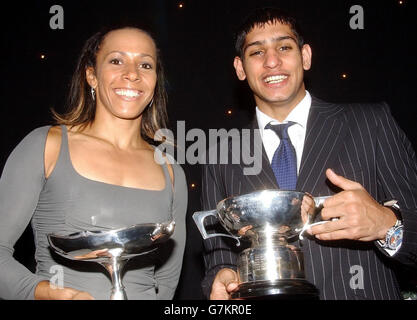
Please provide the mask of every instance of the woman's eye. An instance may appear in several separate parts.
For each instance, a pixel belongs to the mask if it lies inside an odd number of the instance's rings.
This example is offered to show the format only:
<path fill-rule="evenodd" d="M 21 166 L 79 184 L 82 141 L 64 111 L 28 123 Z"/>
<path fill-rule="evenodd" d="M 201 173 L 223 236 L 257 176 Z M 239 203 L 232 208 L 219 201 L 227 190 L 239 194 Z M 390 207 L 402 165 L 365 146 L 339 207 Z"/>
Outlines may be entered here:
<path fill-rule="evenodd" d="M 121 64 L 121 60 L 114 58 L 116 59 L 111 59 L 110 62 L 112 64 L 118 65 Z"/>
<path fill-rule="evenodd" d="M 152 69 L 153 68 L 151 64 L 147 63 L 144 63 L 140 64 L 140 67 L 146 69 Z"/>

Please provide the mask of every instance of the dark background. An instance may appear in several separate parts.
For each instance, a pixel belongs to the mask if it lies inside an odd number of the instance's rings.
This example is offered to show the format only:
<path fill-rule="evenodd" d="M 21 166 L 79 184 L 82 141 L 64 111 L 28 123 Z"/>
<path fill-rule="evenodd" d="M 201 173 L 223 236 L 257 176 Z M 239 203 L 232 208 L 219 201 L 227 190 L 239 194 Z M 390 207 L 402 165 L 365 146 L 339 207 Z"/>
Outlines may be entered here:
<path fill-rule="evenodd" d="M 168 109 L 172 128 L 175 132 L 176 121 L 186 121 L 186 129 L 232 128 L 244 126 L 253 116 L 254 103 L 248 87 L 237 80 L 232 64 L 234 56 L 233 41 L 233 30 L 242 18 L 255 7 L 278 6 L 294 13 L 300 20 L 306 41 L 311 45 L 313 52 L 313 68 L 306 73 L 306 85 L 310 93 L 322 99 L 334 102 L 370 102 L 387 101 L 391 107 L 393 115 L 417 150 L 417 136 L 415 108 L 416 97 L 415 76 L 417 70 L 414 47 L 416 39 L 416 1 L 377 0 L 373 1 L 345 0 L 326 1 L 318 0 L 255 1 L 207 0 L 67 1 L 52 1 L 14 2 L 1 11 L 2 35 L 1 84 L 0 171 L 10 153 L 20 140 L 34 128 L 51 123 L 51 108 L 62 111 L 69 83 L 78 55 L 85 40 L 103 26 L 119 22 L 138 23 L 152 31 L 161 51 L 167 75 L 169 100 Z M 189 186 L 188 238 L 182 274 L 176 297 L 180 299 L 201 299 L 200 281 L 202 276 L 201 237 L 190 218 L 193 212 L 200 210 L 200 166 L 183 164 Z M 16 245 L 15 257 L 33 270 L 33 237 L 29 226 Z M 53 30 L 49 28 L 50 6 L 60 4 L 64 10 L 64 30 Z M 352 30 L 348 24 L 352 16 L 348 10 L 354 5 L 360 5 L 364 8 L 365 30 Z M 407 287 L 411 280 L 411 273 L 400 271 L 402 286 Z"/>

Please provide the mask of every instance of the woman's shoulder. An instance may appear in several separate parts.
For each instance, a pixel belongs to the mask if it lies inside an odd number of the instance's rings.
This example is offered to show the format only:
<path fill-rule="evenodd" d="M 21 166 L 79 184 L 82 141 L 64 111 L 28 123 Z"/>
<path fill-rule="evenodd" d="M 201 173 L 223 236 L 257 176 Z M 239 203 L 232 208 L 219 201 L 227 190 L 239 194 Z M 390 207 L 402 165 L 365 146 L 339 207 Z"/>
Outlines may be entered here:
<path fill-rule="evenodd" d="M 181 165 L 176 162 L 171 163 L 170 161 L 170 165 L 172 166 L 175 177 L 179 177 L 184 180 L 185 180 L 185 173 Z"/>
<path fill-rule="evenodd" d="M 29 132 L 24 138 L 23 140 L 25 140 L 25 139 L 33 141 L 33 140 L 37 140 L 45 138 L 51 128 L 53 128 L 54 127 L 50 125 L 46 125 L 44 126 L 38 127 Z"/>
<path fill-rule="evenodd" d="M 60 126 L 54 126 L 48 125 L 34 129 L 25 136 L 13 151 L 10 157 L 15 162 L 27 162 L 25 161 L 39 162 L 39 165 L 45 168 L 46 177 L 54 166 L 58 156 L 61 144 L 61 139 L 62 131 Z"/>
<path fill-rule="evenodd" d="M 165 152 L 156 146 L 151 146 L 153 150 L 153 157 L 156 162 L 160 165 L 165 165 L 169 168 L 172 168 L 172 171 L 174 175 L 174 177 L 178 177 L 182 179 L 185 179 L 185 174 L 183 169 L 179 163 L 176 160 L 170 153 Z"/>
<path fill-rule="evenodd" d="M 45 144 L 47 135 L 48 135 L 48 131 L 50 130 L 51 126 L 43 126 L 34 129 L 27 134 L 20 142 L 15 148 L 15 152 L 29 152 L 33 150 L 39 150 L 39 147 L 43 147 Z M 42 149 L 42 154 L 43 152 L 43 148 Z"/>
<path fill-rule="evenodd" d="M 44 145 L 48 142 L 56 142 L 60 144 L 61 138 L 61 126 L 54 126 L 48 125 L 40 127 L 34 129 L 26 135 L 23 139 L 20 144 L 37 145 L 35 146 Z"/>
<path fill-rule="evenodd" d="M 185 173 L 181 165 L 176 162 L 172 163 L 171 164 L 174 174 L 174 192 L 179 198 L 183 198 L 186 202 L 188 191 L 187 181 Z"/>
<path fill-rule="evenodd" d="M 182 176 L 184 175 L 185 177 L 184 171 L 182 167 L 176 160 L 173 156 L 168 153 L 161 152 L 157 149 L 155 149 L 156 155 L 155 153 L 154 158 L 158 161 L 162 161 L 162 163 L 164 163 L 172 167 L 172 169 L 174 172 L 174 173 Z M 161 156 L 162 154 L 162 158 Z"/>
<path fill-rule="evenodd" d="M 181 165 L 177 162 L 173 156 L 168 153 L 162 153 L 162 158 L 161 157 L 161 155 L 155 154 L 155 159 L 163 159 L 163 163 L 169 167 L 171 167 L 173 172 L 174 178 L 174 186 L 175 190 L 187 189 L 186 182 L 186 176 L 184 171 Z M 158 152 L 157 149 L 154 151 Z"/>
<path fill-rule="evenodd" d="M 49 126 L 47 132 L 46 131 L 45 144 L 45 151 L 47 151 L 47 149 L 58 149 L 58 152 L 61 144 L 62 136 L 62 131 L 61 126 Z"/>
<path fill-rule="evenodd" d="M 36 168 L 43 168 L 44 149 L 47 135 L 49 130 L 52 126 L 43 126 L 32 130 L 20 141 L 10 154 L 7 161 L 6 166 L 8 169 L 12 165 L 12 171 L 17 170 L 21 171 L 25 169 L 32 171 Z"/>
<path fill-rule="evenodd" d="M 45 164 L 44 162 L 45 168 L 45 177 L 49 177 L 54 168 L 56 163 L 58 159 L 61 146 L 62 136 L 62 131 L 61 126 L 52 126 L 48 132 L 45 144 L 44 158 Z"/>

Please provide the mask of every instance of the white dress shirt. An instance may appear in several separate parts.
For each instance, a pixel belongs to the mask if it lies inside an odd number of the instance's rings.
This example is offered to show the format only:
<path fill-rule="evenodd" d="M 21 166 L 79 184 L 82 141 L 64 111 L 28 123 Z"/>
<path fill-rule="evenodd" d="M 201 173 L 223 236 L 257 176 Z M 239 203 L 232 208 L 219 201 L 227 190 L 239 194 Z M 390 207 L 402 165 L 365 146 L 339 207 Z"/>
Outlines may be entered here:
<path fill-rule="evenodd" d="M 297 174 L 299 171 L 304 146 L 307 122 L 312 100 L 308 91 L 306 91 L 306 95 L 294 109 L 290 113 L 282 123 L 286 123 L 290 121 L 297 123 L 288 128 L 288 134 L 296 152 L 297 164 Z M 256 106 L 256 115 L 260 133 L 266 153 L 271 164 L 275 152 L 279 145 L 280 140 L 277 134 L 272 129 L 265 129 L 265 127 L 268 123 L 275 124 L 282 124 L 277 119 L 272 118 L 264 113 Z"/>

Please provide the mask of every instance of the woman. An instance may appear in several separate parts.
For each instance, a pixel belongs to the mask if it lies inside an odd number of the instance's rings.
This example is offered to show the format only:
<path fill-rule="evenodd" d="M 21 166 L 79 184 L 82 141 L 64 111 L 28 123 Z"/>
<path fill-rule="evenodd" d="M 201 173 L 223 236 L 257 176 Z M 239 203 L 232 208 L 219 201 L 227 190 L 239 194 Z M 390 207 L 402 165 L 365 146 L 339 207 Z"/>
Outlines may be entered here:
<path fill-rule="evenodd" d="M 129 299 L 171 299 L 174 295 L 180 274 L 185 241 L 185 219 L 187 196 L 185 176 L 180 166 L 176 164 L 157 164 L 154 159 L 154 149 L 150 144 L 157 130 L 166 124 L 165 94 L 163 72 L 155 43 L 151 36 L 143 30 L 128 27 L 96 34 L 87 41 L 82 52 L 72 81 L 69 98 L 69 110 L 65 115 L 54 114 L 59 125 L 38 128 L 31 132 L 14 150 L 7 161 L 0 182 L 0 263 L 2 270 L 0 277 L 0 299 L 109 299 L 111 283 L 104 270 L 97 263 L 75 262 L 60 258 L 48 249 L 47 234 L 57 232 L 71 233 L 86 230 L 105 230 L 141 223 L 167 221 L 172 214 L 177 226 L 169 243 L 164 243 L 156 254 L 148 254 L 131 260 L 124 269 L 123 282 Z M 13 246 L 26 227 L 31 220 L 35 239 L 37 268 L 35 275 L 12 258 Z M 58 289 L 50 285 L 50 281 L 57 269 L 56 264 L 63 268 L 64 288 Z"/>

